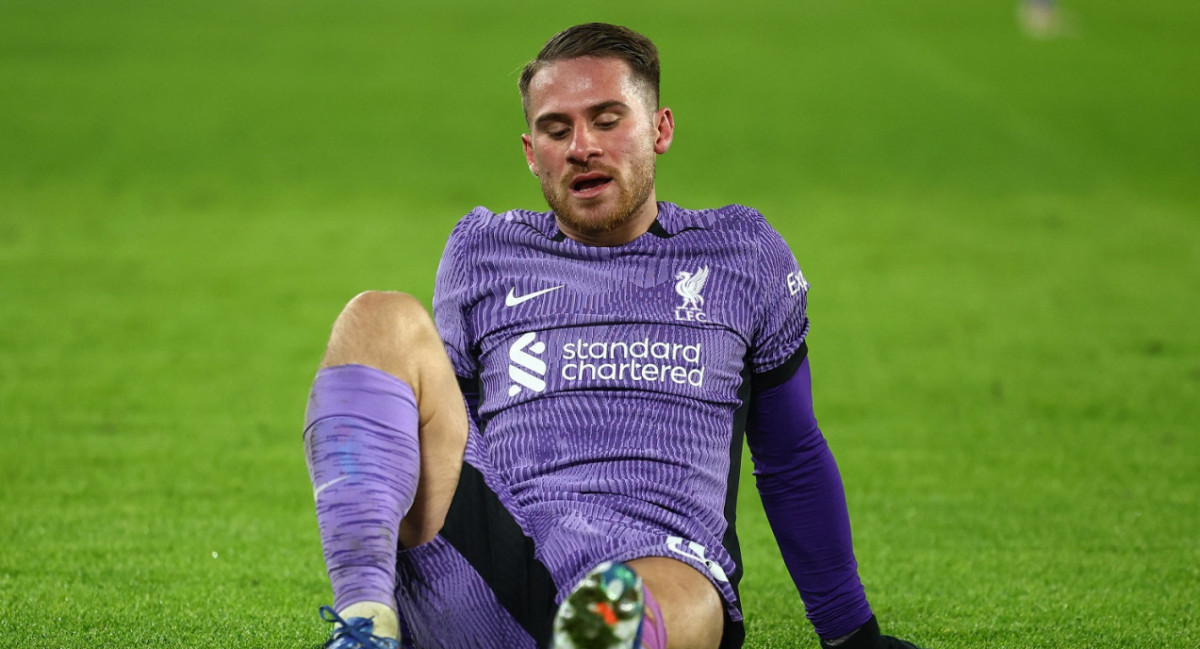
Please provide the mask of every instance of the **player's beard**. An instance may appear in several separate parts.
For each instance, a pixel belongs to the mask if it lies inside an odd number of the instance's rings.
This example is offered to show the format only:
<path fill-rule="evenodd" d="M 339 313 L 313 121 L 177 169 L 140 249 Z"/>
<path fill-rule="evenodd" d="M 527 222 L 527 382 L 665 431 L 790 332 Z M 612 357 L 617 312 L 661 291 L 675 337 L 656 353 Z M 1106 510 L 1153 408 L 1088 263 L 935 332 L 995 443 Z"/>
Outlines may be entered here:
<path fill-rule="evenodd" d="M 601 166 L 575 167 L 564 181 L 554 180 L 544 175 L 538 177 L 546 200 L 561 225 L 574 232 L 587 236 L 598 236 L 617 230 L 635 218 L 637 212 L 649 199 L 653 192 L 657 158 L 651 153 L 637 161 L 631 168 L 627 178 L 623 179 L 612 170 Z M 584 215 L 572 209 L 569 185 L 570 176 L 587 171 L 601 171 L 611 176 L 614 187 L 618 192 L 616 205 L 609 213 L 600 215 Z"/>

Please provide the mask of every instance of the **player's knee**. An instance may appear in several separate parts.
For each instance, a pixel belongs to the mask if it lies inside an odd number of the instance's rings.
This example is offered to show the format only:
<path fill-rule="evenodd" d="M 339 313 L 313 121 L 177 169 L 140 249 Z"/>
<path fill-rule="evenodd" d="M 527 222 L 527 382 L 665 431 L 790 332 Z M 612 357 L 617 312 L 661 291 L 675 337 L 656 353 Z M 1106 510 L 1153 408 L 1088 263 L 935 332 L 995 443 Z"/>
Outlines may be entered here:
<path fill-rule="evenodd" d="M 715 587 L 696 569 L 677 560 L 659 557 L 647 557 L 630 561 L 629 565 L 642 576 L 645 584 L 660 606 L 667 631 L 669 649 L 715 649 L 720 643 L 724 626 L 724 604 Z"/>
<path fill-rule="evenodd" d="M 396 291 L 365 291 L 352 298 L 343 310 L 338 320 L 345 318 L 357 324 L 378 327 L 424 327 L 430 320 L 425 306 L 416 298 L 409 294 Z"/>
<path fill-rule="evenodd" d="M 706 588 L 697 588 L 691 591 L 690 596 L 680 603 L 680 609 L 673 618 L 668 617 L 668 649 L 685 648 L 691 649 L 716 648 L 720 643 L 724 628 L 724 604 L 715 589 L 710 585 Z"/>
<path fill-rule="evenodd" d="M 402 343 L 436 334 L 431 318 L 421 302 L 409 294 L 391 291 L 366 291 L 352 298 L 338 317 L 334 327 L 334 336 L 348 338 L 355 342 L 385 341 Z"/>
<path fill-rule="evenodd" d="M 413 296 L 404 293 L 387 291 L 367 291 L 355 296 L 344 308 L 335 321 L 327 350 L 322 362 L 323 367 L 347 364 L 363 364 L 394 372 L 405 355 L 410 355 L 423 345 L 440 344 L 434 325 L 423 304 Z"/>

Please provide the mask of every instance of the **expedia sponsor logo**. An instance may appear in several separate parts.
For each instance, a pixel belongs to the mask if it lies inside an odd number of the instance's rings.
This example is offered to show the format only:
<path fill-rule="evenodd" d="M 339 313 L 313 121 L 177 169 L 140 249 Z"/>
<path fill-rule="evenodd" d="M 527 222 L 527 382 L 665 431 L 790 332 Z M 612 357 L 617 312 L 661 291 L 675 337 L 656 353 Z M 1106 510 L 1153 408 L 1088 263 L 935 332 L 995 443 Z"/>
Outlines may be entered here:
<path fill-rule="evenodd" d="M 563 345 L 560 377 L 567 382 L 589 381 L 610 381 L 627 384 L 646 383 L 665 383 L 703 387 L 705 368 L 702 364 L 702 343 L 689 344 L 655 341 L 645 338 L 640 340 L 607 342 L 576 340 Z"/>
<path fill-rule="evenodd" d="M 789 295 L 793 296 L 801 292 L 807 292 L 809 288 L 809 284 L 800 270 L 787 274 L 785 280 Z"/>

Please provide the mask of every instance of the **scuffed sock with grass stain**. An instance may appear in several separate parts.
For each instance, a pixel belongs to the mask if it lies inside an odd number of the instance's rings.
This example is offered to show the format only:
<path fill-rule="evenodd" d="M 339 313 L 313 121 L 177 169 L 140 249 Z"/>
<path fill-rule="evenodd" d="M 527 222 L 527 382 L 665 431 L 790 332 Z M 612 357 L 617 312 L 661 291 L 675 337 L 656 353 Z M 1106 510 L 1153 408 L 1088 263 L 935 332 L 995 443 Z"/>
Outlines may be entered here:
<path fill-rule="evenodd" d="M 417 403 L 410 385 L 383 371 L 363 365 L 343 365 L 321 369 L 316 375 L 307 407 L 304 440 L 324 556 L 334 595 L 334 610 L 341 611 L 358 602 L 380 602 L 395 610 L 395 573 L 399 523 L 414 501 L 420 464 Z"/>

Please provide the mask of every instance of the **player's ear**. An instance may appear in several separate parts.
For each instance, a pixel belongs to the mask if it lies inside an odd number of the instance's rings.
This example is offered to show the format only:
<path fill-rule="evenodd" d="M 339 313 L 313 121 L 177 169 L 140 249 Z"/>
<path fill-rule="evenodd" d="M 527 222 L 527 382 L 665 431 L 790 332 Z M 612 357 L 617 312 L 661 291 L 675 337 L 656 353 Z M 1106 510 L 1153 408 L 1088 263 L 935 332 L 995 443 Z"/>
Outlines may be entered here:
<path fill-rule="evenodd" d="M 528 134 L 522 134 L 521 138 L 524 152 L 529 170 L 533 175 L 537 176 L 538 172 L 533 150 L 532 137 Z"/>
<path fill-rule="evenodd" d="M 672 110 L 666 106 L 657 110 L 654 117 L 656 132 L 656 137 L 654 149 L 656 153 L 661 155 L 667 152 L 673 140 L 674 128 L 674 120 Z"/>

